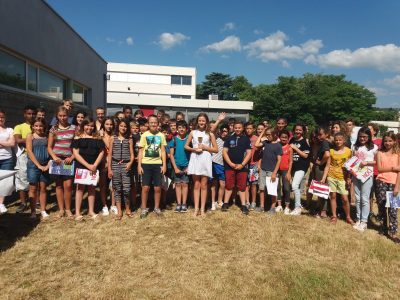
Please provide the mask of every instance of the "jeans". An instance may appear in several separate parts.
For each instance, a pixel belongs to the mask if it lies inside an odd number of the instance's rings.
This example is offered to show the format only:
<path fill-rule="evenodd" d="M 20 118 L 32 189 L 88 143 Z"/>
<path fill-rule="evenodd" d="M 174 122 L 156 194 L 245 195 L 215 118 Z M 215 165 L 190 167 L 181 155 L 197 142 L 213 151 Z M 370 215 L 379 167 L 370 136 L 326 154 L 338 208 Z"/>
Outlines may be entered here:
<path fill-rule="evenodd" d="M 9 159 L 0 160 L 0 170 L 13 170 L 14 168 L 14 164 L 15 166 L 14 160 L 13 158 L 9 158 Z"/>
<path fill-rule="evenodd" d="M 298 170 L 294 172 L 292 179 L 292 191 L 294 192 L 295 204 L 295 208 L 300 208 L 301 206 L 301 188 L 300 186 L 303 179 L 305 175 L 305 172 L 302 170 Z"/>
<path fill-rule="evenodd" d="M 358 179 L 353 177 L 353 181 L 356 201 L 356 214 L 357 220 L 361 221 L 362 222 L 367 222 L 370 211 L 370 199 L 371 191 L 373 184 L 373 178 L 372 176 L 363 183 Z"/>
<path fill-rule="evenodd" d="M 290 183 L 286 178 L 287 170 L 279 170 L 278 173 L 280 178 L 278 186 L 278 200 L 284 200 L 282 201 L 286 204 L 290 204 L 290 194 L 291 190 Z"/>

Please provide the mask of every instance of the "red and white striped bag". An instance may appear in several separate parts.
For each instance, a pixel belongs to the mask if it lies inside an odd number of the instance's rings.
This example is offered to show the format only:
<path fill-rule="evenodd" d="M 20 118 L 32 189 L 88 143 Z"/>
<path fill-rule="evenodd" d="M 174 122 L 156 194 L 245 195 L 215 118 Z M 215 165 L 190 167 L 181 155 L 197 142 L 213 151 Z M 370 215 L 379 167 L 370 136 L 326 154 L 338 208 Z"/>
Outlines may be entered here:
<path fill-rule="evenodd" d="M 328 199 L 330 191 L 329 186 L 328 184 L 314 180 L 312 180 L 312 181 L 309 188 L 309 192 L 312 193 L 312 194 L 325 199 Z"/>

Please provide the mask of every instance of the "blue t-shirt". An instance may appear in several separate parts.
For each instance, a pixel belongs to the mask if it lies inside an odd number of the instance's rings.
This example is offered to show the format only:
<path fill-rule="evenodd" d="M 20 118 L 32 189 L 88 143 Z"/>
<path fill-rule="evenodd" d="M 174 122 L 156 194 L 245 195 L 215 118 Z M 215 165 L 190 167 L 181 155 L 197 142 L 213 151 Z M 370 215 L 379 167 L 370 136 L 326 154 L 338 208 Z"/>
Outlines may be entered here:
<path fill-rule="evenodd" d="M 170 148 L 174 148 L 174 156 L 175 162 L 178 167 L 187 167 L 189 163 L 189 159 L 190 155 L 184 148 L 184 146 L 187 140 L 188 136 L 187 136 L 183 139 L 182 139 L 178 136 L 175 137 L 170 140 L 169 145 Z"/>

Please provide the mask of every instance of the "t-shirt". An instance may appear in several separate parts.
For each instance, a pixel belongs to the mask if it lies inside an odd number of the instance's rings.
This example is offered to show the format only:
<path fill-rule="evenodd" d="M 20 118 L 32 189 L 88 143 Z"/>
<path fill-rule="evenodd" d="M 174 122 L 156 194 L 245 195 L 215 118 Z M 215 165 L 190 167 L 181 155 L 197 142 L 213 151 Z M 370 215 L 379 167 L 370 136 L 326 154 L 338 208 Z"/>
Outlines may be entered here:
<path fill-rule="evenodd" d="M 244 161 L 243 160 L 246 155 L 246 151 L 250 149 L 251 149 L 251 144 L 250 139 L 245 135 L 241 135 L 239 136 L 235 134 L 227 137 L 224 143 L 224 148 L 228 149 L 228 155 L 232 163 L 236 164 L 240 164 Z M 233 170 L 232 169 L 225 161 L 225 169 L 229 170 Z M 247 169 L 243 168 L 242 167 L 242 171 L 247 171 Z"/>
<path fill-rule="evenodd" d="M 289 168 L 290 151 L 290 147 L 291 148 L 289 144 L 284 145 L 286 146 L 282 146 L 282 154 L 281 161 L 279 169 L 280 170 L 282 171 L 290 169 Z"/>
<path fill-rule="evenodd" d="M 368 150 L 366 146 L 362 146 L 357 149 L 356 149 L 354 145 L 353 150 L 353 155 L 355 156 L 362 161 L 366 162 L 370 162 L 375 160 L 375 155 L 376 155 L 379 147 L 374 144 L 372 149 L 370 150 Z M 372 166 L 368 165 L 367 167 L 370 172 L 374 172 L 373 171 L 374 166 Z"/>
<path fill-rule="evenodd" d="M 161 145 L 166 146 L 166 142 L 165 137 L 161 132 L 156 132 L 158 133 L 154 134 L 149 131 L 147 131 L 141 135 L 139 146 L 140 148 L 144 148 L 142 160 L 142 164 L 162 164 L 161 153 Z"/>
<path fill-rule="evenodd" d="M 307 172 L 307 171 L 309 167 L 310 161 L 309 157 L 305 158 L 301 157 L 294 149 L 293 152 L 293 164 L 292 168 L 293 172 L 301 170 L 305 172 Z M 304 138 L 300 140 L 291 139 L 289 144 L 294 144 L 299 150 L 307 154 L 311 153 L 310 152 L 310 147 L 306 140 Z"/>
<path fill-rule="evenodd" d="M 4 160 L 9 159 L 12 157 L 12 147 L 8 147 L 0 146 L 0 160 Z M 11 128 L 7 128 L 0 131 L 0 141 L 2 142 L 6 142 L 9 138 L 13 136 L 13 129 Z"/>
<path fill-rule="evenodd" d="M 58 156 L 62 158 L 66 157 L 70 157 L 72 155 L 71 144 L 73 139 L 75 135 L 76 129 L 74 125 L 70 125 L 69 127 L 63 128 L 62 129 L 57 126 L 53 126 L 50 130 L 50 134 L 51 134 L 55 135 L 53 148 L 53 152 Z"/>
<path fill-rule="evenodd" d="M 89 164 L 94 164 L 94 163 L 102 150 L 106 147 L 102 139 L 86 138 L 81 138 L 77 139 L 74 139 L 71 144 L 71 148 L 79 149 L 79 153 L 85 161 Z M 77 162 L 77 168 L 85 168 L 78 160 Z"/>
<path fill-rule="evenodd" d="M 334 149 L 330 149 L 330 157 L 331 157 L 329 169 L 328 173 L 328 177 L 334 178 L 336 179 L 343 180 L 344 178 L 344 171 L 343 167 L 346 161 L 350 158 L 351 158 L 352 154 L 351 150 L 347 147 L 344 147 L 343 152 L 344 153 L 337 153 Z"/>
<path fill-rule="evenodd" d="M 269 140 L 265 140 L 261 143 L 263 143 L 263 154 L 261 164 L 261 168 L 266 171 L 272 172 L 275 168 L 277 163 L 278 157 L 278 156 L 282 156 L 283 153 L 282 149 L 282 145 L 279 143 L 274 143 L 267 141 Z"/>
<path fill-rule="evenodd" d="M 220 137 L 219 136 L 216 140 L 216 141 L 218 148 L 218 153 L 213 153 L 212 156 L 212 162 L 223 166 L 224 162 L 222 154 L 224 146 L 224 140 Z"/>
<path fill-rule="evenodd" d="M 136 134 L 132 134 L 132 138 L 134 154 L 135 160 L 138 156 L 139 150 L 140 137 L 140 134 L 138 133 Z"/>
<path fill-rule="evenodd" d="M 260 160 L 262 155 L 262 151 L 260 148 L 256 147 L 255 148 L 255 144 L 258 138 L 258 136 L 254 135 L 250 138 L 252 150 L 251 156 L 250 165 L 254 165 Z"/>
<path fill-rule="evenodd" d="M 169 147 L 174 149 L 174 156 L 175 162 L 178 167 L 187 167 L 189 163 L 189 159 L 190 155 L 184 148 L 185 144 L 187 140 L 188 136 L 187 136 L 183 139 L 182 140 L 179 136 L 175 136 L 169 143 Z"/>
<path fill-rule="evenodd" d="M 26 123 L 23 123 L 16 126 L 15 125 L 14 131 L 14 135 L 21 135 L 22 139 L 26 139 L 27 135 L 31 133 L 31 125 Z"/>
<path fill-rule="evenodd" d="M 328 141 L 324 140 L 325 141 L 322 141 L 319 148 L 317 152 L 316 158 L 321 161 L 324 156 L 324 155 L 326 151 L 330 151 L 330 143 Z M 325 169 L 326 163 L 322 164 L 324 165 L 320 165 L 317 167 L 321 170 Z"/>

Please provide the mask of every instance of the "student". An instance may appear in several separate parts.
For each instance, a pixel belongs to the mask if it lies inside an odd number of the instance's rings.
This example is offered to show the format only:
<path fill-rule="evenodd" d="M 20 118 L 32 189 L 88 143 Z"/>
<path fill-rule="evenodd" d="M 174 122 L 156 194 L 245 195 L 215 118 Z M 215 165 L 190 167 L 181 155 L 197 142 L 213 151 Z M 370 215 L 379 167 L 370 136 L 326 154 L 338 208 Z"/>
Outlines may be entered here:
<path fill-rule="evenodd" d="M 46 112 L 45 108 L 41 107 L 39 107 L 36 112 L 37 112 L 36 114 L 36 118 L 41 118 L 46 120 Z"/>
<path fill-rule="evenodd" d="M 123 119 L 116 123 L 116 132 L 110 141 L 110 147 L 108 155 L 108 176 L 112 181 L 112 185 L 117 208 L 117 215 L 116 220 L 122 220 L 122 208 L 121 204 L 122 200 L 125 201 L 126 216 L 133 217 L 130 206 L 131 180 L 131 170 L 134 159 L 133 144 L 130 133 L 129 121 Z"/>
<path fill-rule="evenodd" d="M 72 163 L 75 157 L 72 152 L 71 145 L 76 131 L 76 127 L 68 122 L 68 111 L 65 107 L 61 106 L 58 109 L 56 114 L 57 122 L 50 130 L 48 142 L 48 152 L 54 162 L 58 164 L 62 162 L 68 165 Z M 56 188 L 56 196 L 59 209 L 58 218 L 62 218 L 66 214 L 69 219 L 73 217 L 71 210 L 71 200 L 73 176 L 65 176 L 61 175 L 59 176 L 55 176 Z"/>
<path fill-rule="evenodd" d="M 294 136 L 290 141 L 290 145 L 293 151 L 293 155 L 292 160 L 293 160 L 291 172 L 292 174 L 292 191 L 294 192 L 295 202 L 295 209 L 289 214 L 296 216 L 301 215 L 301 183 L 309 167 L 310 162 L 309 159 L 310 147 L 307 141 L 303 136 L 305 129 L 302 124 L 296 124 L 293 128 L 293 132 Z"/>
<path fill-rule="evenodd" d="M 208 117 L 206 113 L 201 113 L 196 117 L 195 129 L 189 133 L 189 135 L 184 148 L 191 153 L 188 169 L 188 174 L 192 176 L 194 184 L 193 192 L 194 204 L 194 216 L 199 216 L 197 215 L 205 216 L 205 207 L 207 198 L 208 182 L 209 178 L 212 177 L 212 159 L 211 154 L 218 152 L 215 136 L 210 130 Z M 201 203 L 199 209 L 200 196 L 201 192 Z"/>
<path fill-rule="evenodd" d="M 264 212 L 265 193 L 267 176 L 268 178 L 269 176 L 272 183 L 279 179 L 278 172 L 282 157 L 282 145 L 276 142 L 277 138 L 272 128 L 266 128 L 262 133 L 257 139 L 255 146 L 263 149 L 262 157 L 259 162 L 260 170 L 259 182 L 260 198 L 260 206 L 257 212 Z M 276 206 L 277 196 L 271 196 L 272 200 L 271 207 L 267 214 L 273 215 L 277 213 L 275 207 Z"/>
<path fill-rule="evenodd" d="M 96 124 L 95 122 L 96 127 L 96 131 L 99 132 L 100 132 L 101 128 L 102 125 L 105 117 L 105 109 L 102 107 L 97 107 L 96 110 Z M 86 113 L 85 116 L 86 118 Z"/>
<path fill-rule="evenodd" d="M 348 197 L 349 192 L 347 187 L 350 186 L 351 180 L 349 174 L 344 168 L 344 164 L 352 155 L 351 150 L 345 146 L 345 134 L 339 132 L 334 135 L 334 148 L 330 150 L 330 155 L 328 158 L 322 181 L 323 182 L 327 181 L 330 189 L 330 202 L 332 211 L 331 224 L 337 224 L 337 194 L 340 194 L 346 216 L 346 223 L 353 225 L 354 223 L 350 216 L 350 205 Z"/>
<path fill-rule="evenodd" d="M 14 169 L 13 148 L 15 145 L 15 140 L 12 127 L 11 129 L 5 126 L 6 119 L 6 115 L 4 110 L 0 109 L 0 170 L 10 170 L 10 171 Z M 0 213 L 6 213 L 7 209 L 4 204 L 4 196 L 0 196 Z"/>
<path fill-rule="evenodd" d="M 144 118 L 140 118 L 138 121 L 139 125 L 139 129 L 140 135 L 144 134 L 145 132 L 149 130 L 149 126 L 148 119 Z"/>
<path fill-rule="evenodd" d="M 36 107 L 30 105 L 24 106 L 24 122 L 14 127 L 14 135 L 15 141 L 17 145 L 17 150 L 16 156 L 17 156 L 15 168 L 17 172 L 15 176 L 15 183 L 16 191 L 19 192 L 21 203 L 15 212 L 19 213 L 23 212 L 27 207 L 27 193 L 29 188 L 29 184 L 27 178 L 27 162 L 28 158 L 26 150 L 26 139 L 27 135 L 31 133 L 31 126 L 36 117 Z"/>
<path fill-rule="evenodd" d="M 185 120 L 185 116 L 182 112 L 178 111 L 175 116 L 176 121 Z"/>
<path fill-rule="evenodd" d="M 390 207 L 386 209 L 386 192 L 393 191 L 394 195 L 398 195 L 400 188 L 400 152 L 396 140 L 396 135 L 392 132 L 386 132 L 382 138 L 382 146 L 377 155 L 377 166 L 379 174 L 378 174 L 376 182 L 376 194 L 379 211 L 379 218 L 381 221 L 382 234 L 386 234 L 396 242 L 400 242 L 396 235 L 398 227 L 398 218 L 397 209 Z"/>
<path fill-rule="evenodd" d="M 189 158 L 189 154 L 184 147 L 188 138 L 187 131 L 188 124 L 183 120 L 177 122 L 177 131 L 178 135 L 172 138 L 169 144 L 170 150 L 170 158 L 172 166 L 174 170 L 174 179 L 177 205 L 174 212 L 187 212 L 187 206 L 188 188 L 189 178 L 187 172 L 188 172 Z"/>
<path fill-rule="evenodd" d="M 124 119 L 125 118 L 129 123 L 132 119 L 132 110 L 131 106 L 127 105 L 126 104 L 123 108 Z"/>
<path fill-rule="evenodd" d="M 168 124 L 162 124 L 160 130 L 162 134 L 163 134 L 166 141 L 165 151 L 166 155 L 166 170 L 165 174 L 162 175 L 161 194 L 161 205 L 167 209 L 173 209 L 169 201 L 167 204 L 167 195 L 168 193 L 170 180 L 172 180 L 172 165 L 170 159 L 170 149 L 169 142 L 170 140 L 168 138 L 170 134 L 170 128 Z"/>
<path fill-rule="evenodd" d="M 131 121 L 130 124 L 131 135 L 133 144 L 134 156 L 134 161 L 132 166 L 131 187 L 131 191 L 132 207 L 136 207 L 137 203 L 136 203 L 138 191 L 140 191 L 140 184 L 139 175 L 137 171 L 139 150 L 140 136 L 140 130 L 139 123 L 136 121 Z"/>
<path fill-rule="evenodd" d="M 236 121 L 236 119 L 234 118 L 229 118 L 228 123 L 229 129 L 229 133 L 230 135 L 234 134 L 234 125 Z"/>
<path fill-rule="evenodd" d="M 169 127 L 168 139 L 167 142 L 169 142 L 172 138 L 172 137 L 176 136 L 178 134 L 177 131 L 177 123 L 176 119 L 170 119 L 169 124 L 168 123 Z"/>
<path fill-rule="evenodd" d="M 118 210 L 115 201 L 114 193 L 112 187 L 110 192 L 111 202 L 110 210 L 108 209 L 107 202 L 107 191 L 111 189 L 109 188 L 108 175 L 108 165 L 112 163 L 109 161 L 108 157 L 111 145 L 112 138 L 114 134 L 115 130 L 115 125 L 113 117 L 106 117 L 103 122 L 100 128 L 101 135 L 103 142 L 105 146 L 105 152 L 103 156 L 103 160 L 99 167 L 100 175 L 100 179 L 99 183 L 100 189 L 100 196 L 102 203 L 103 208 L 102 209 L 102 216 L 108 216 L 110 211 L 117 216 Z"/>
<path fill-rule="evenodd" d="M 287 119 L 285 118 L 279 117 L 281 118 L 278 118 L 276 122 L 276 126 L 277 136 L 279 136 L 279 133 L 283 130 L 287 128 Z"/>
<path fill-rule="evenodd" d="M 163 125 L 169 125 L 170 119 L 171 121 L 170 115 L 165 113 L 162 117 L 161 119 L 161 123 L 159 124 L 160 126 Z"/>
<path fill-rule="evenodd" d="M 70 99 L 65 99 L 61 102 L 63 102 L 62 106 L 66 109 L 68 116 L 68 120 L 67 120 L 69 124 L 73 124 L 73 116 L 70 114 L 72 114 L 73 106 L 73 101 Z M 51 127 L 56 125 L 58 120 L 57 119 L 57 115 L 53 117 L 50 123 L 50 125 Z"/>
<path fill-rule="evenodd" d="M 284 211 L 285 216 L 290 214 L 290 196 L 291 188 L 290 184 L 291 180 L 291 175 L 292 163 L 293 151 L 289 144 L 290 133 L 287 129 L 282 129 L 279 133 L 278 137 L 280 141 L 282 148 L 282 154 L 278 173 L 279 177 L 277 205 L 276 212 Z M 282 198 L 285 205 L 285 209 L 283 210 L 282 205 Z"/>
<path fill-rule="evenodd" d="M 368 128 L 370 129 L 373 143 L 380 149 L 382 143 L 382 139 L 377 137 L 378 131 L 379 133 L 379 128 L 378 124 L 374 123 L 368 123 Z M 373 186 L 371 190 L 370 201 L 370 217 L 376 217 L 373 212 L 373 202 L 374 194 L 376 199 L 375 191 L 376 183 L 376 178 L 378 174 L 377 164 L 375 164 L 373 168 L 374 171 L 373 176 Z"/>
<path fill-rule="evenodd" d="M 373 185 L 373 175 L 364 182 L 352 175 L 352 181 L 354 186 L 356 205 L 356 212 L 357 220 L 355 225 L 353 226 L 355 230 L 364 231 L 367 227 L 367 223 L 370 211 L 370 196 Z M 373 142 L 371 132 L 367 126 L 363 126 L 358 131 L 357 139 L 353 148 L 353 155 L 361 160 L 360 167 L 367 167 L 369 171 L 373 174 L 373 167 L 376 163 L 375 158 L 378 148 Z"/>
<path fill-rule="evenodd" d="M 331 148 L 335 147 L 334 146 L 333 136 L 337 133 L 339 133 L 339 132 L 343 134 L 345 138 L 345 146 L 351 149 L 352 144 L 348 132 L 348 128 L 345 122 L 343 121 L 334 121 L 331 126 L 331 135 L 330 133 L 331 139 L 330 138 L 331 144 Z"/>
<path fill-rule="evenodd" d="M 114 122 L 116 122 L 116 123 L 125 119 L 125 113 L 124 115 L 123 111 L 119 111 L 115 113 L 114 118 Z"/>
<path fill-rule="evenodd" d="M 32 133 L 28 134 L 26 141 L 26 147 L 28 156 L 27 169 L 27 177 L 29 184 L 29 197 L 31 209 L 31 218 L 36 218 L 36 200 L 38 197 L 38 188 L 39 186 L 40 210 L 42 219 L 47 219 L 49 216 L 46 211 L 47 193 L 46 189 L 50 182 L 50 177 L 48 172 L 50 157 L 47 148 L 48 144 L 47 125 L 43 118 L 36 118 L 32 126 Z"/>
<path fill-rule="evenodd" d="M 142 134 L 139 145 L 138 172 L 142 177 L 142 190 L 141 197 L 142 201 L 141 206 L 141 218 L 146 218 L 149 211 L 147 205 L 148 195 L 150 188 L 150 186 L 153 182 L 154 190 L 154 204 L 155 202 L 154 213 L 160 217 L 162 213 L 160 209 L 161 189 L 161 176 L 166 173 L 166 150 L 165 152 L 166 141 L 164 136 L 158 129 L 159 122 L 157 116 L 153 115 L 148 116 L 149 130 Z"/>
<path fill-rule="evenodd" d="M 157 119 L 160 125 L 161 123 L 162 125 L 162 117 L 164 116 L 165 112 L 164 110 L 158 110 L 157 113 Z"/>
<path fill-rule="evenodd" d="M 138 121 L 140 118 L 144 118 L 144 114 L 142 110 L 139 109 L 135 111 L 134 114 L 134 120 Z"/>
<path fill-rule="evenodd" d="M 350 141 L 352 146 L 356 143 L 358 134 L 358 130 L 361 128 L 355 126 L 354 120 L 350 118 L 349 118 L 345 120 L 345 123 L 347 127 L 347 131 L 350 138 Z"/>
<path fill-rule="evenodd" d="M 75 115 L 73 119 L 73 120 L 72 124 L 75 125 L 77 131 L 81 130 L 80 129 L 80 125 L 87 115 L 86 112 L 82 111 L 78 111 Z"/>
<path fill-rule="evenodd" d="M 95 122 L 92 117 L 87 117 L 82 121 L 80 129 L 71 144 L 76 161 L 76 169 L 88 169 L 93 175 L 97 172 L 103 158 L 105 144 L 99 135 L 97 135 Z M 75 220 L 78 221 L 84 220 L 81 214 L 81 206 L 86 186 L 87 187 L 88 197 L 88 215 L 91 219 L 95 219 L 97 216 L 94 211 L 96 187 L 92 185 L 87 185 L 77 184 L 75 199 Z"/>

